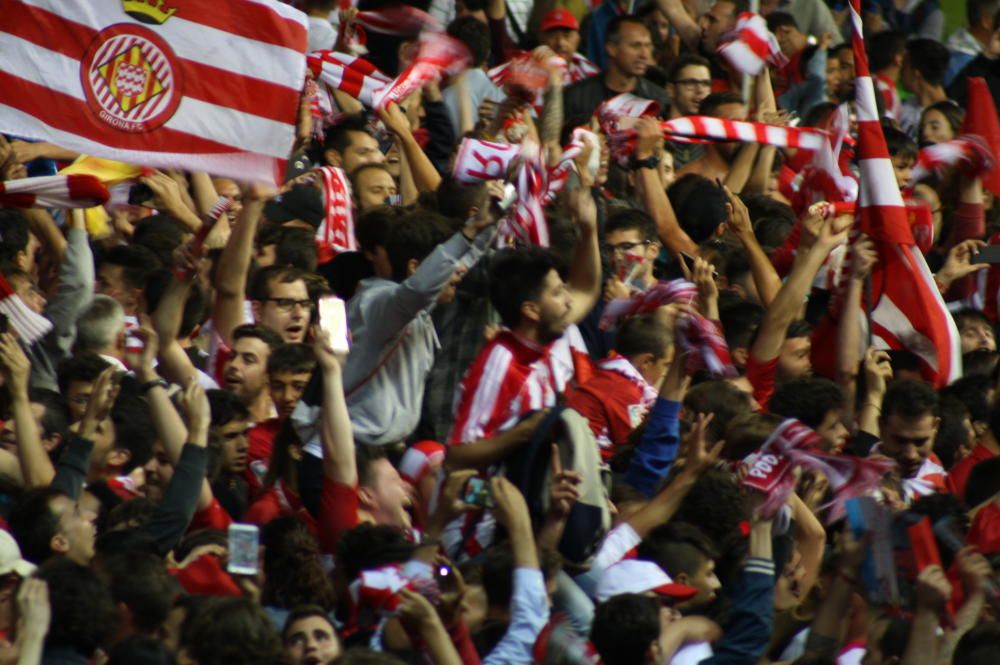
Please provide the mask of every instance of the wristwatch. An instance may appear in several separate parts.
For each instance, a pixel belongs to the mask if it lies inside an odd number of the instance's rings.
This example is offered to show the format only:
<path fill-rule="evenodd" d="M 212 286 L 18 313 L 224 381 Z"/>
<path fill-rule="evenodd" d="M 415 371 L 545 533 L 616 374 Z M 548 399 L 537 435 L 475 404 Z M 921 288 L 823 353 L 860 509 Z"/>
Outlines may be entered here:
<path fill-rule="evenodd" d="M 659 165 L 660 161 L 659 157 L 652 156 L 644 159 L 636 159 L 634 156 L 631 160 L 630 165 L 631 170 L 637 170 L 642 168 L 651 169 L 656 169 Z"/>
<path fill-rule="evenodd" d="M 154 388 L 161 387 L 165 389 L 169 388 L 169 383 L 161 377 L 153 380 L 140 384 L 139 389 L 140 394 L 144 395 Z"/>

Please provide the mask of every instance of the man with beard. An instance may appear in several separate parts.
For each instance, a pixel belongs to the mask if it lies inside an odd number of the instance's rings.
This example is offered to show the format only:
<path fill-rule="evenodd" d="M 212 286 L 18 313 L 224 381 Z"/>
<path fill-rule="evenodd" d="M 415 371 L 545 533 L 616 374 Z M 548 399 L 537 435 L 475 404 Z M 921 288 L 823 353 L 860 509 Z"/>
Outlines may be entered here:
<path fill-rule="evenodd" d="M 742 145 L 738 142 L 719 142 L 707 144 L 703 155 L 688 164 L 678 172 L 678 177 L 691 173 L 699 174 L 711 180 L 725 180 Z M 730 120 L 746 121 L 748 117 L 747 107 L 740 96 L 734 93 L 722 92 L 707 96 L 700 102 L 700 114 Z"/>
<path fill-rule="evenodd" d="M 670 99 L 670 104 L 667 116 L 671 120 L 679 117 L 698 115 L 701 111 L 702 102 L 711 94 L 712 81 L 710 61 L 700 55 L 686 54 L 677 59 L 669 74 L 669 81 L 665 86 Z M 678 170 L 683 168 L 689 163 L 702 157 L 705 151 L 704 144 L 674 142 L 670 141 L 667 145 L 674 158 L 674 168 Z"/>
<path fill-rule="evenodd" d="M 281 339 L 272 329 L 257 325 L 246 324 L 238 327 L 233 331 L 233 342 L 232 351 L 224 366 L 222 375 L 224 388 L 234 394 L 248 408 L 251 422 L 262 422 L 272 416 L 273 404 L 268 389 L 267 363 L 271 352 L 281 344 Z"/>

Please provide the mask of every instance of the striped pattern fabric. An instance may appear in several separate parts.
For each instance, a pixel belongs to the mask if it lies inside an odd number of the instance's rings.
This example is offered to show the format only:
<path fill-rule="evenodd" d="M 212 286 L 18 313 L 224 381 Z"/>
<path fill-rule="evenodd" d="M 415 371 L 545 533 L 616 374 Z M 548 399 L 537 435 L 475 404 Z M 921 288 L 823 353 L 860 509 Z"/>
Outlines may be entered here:
<path fill-rule="evenodd" d="M 918 155 L 917 162 L 913 169 L 911 178 L 914 183 L 935 174 L 941 175 L 947 168 L 960 167 L 967 173 L 977 175 L 994 169 L 995 157 L 990 148 L 981 137 L 973 135 L 964 135 L 947 142 L 935 144 L 921 149 Z"/>
<path fill-rule="evenodd" d="M 31 310 L 10 285 L 4 276 L 0 272 L 0 312 L 7 317 L 11 328 L 28 346 L 41 339 L 53 329 L 53 324 L 45 317 Z"/>
<path fill-rule="evenodd" d="M 352 200 L 352 191 L 350 181 L 343 169 L 336 167 L 323 167 L 317 170 L 321 176 L 324 195 L 324 202 L 326 215 L 316 233 L 318 256 L 320 263 L 325 263 L 342 252 L 356 251 L 358 247 L 355 235 Z"/>
<path fill-rule="evenodd" d="M 364 30 L 399 37 L 412 37 L 424 31 L 441 32 L 445 29 L 439 20 L 425 12 L 409 5 L 395 5 L 376 11 L 361 11 L 357 13 L 356 21 Z"/>
<path fill-rule="evenodd" d="M 417 52 L 412 62 L 395 80 L 374 95 L 374 108 L 381 111 L 391 104 L 399 102 L 432 81 L 438 81 L 445 77 L 455 76 L 466 69 L 471 64 L 471 55 L 467 47 L 460 41 L 443 33 L 421 33 Z"/>
<path fill-rule="evenodd" d="M 731 38 L 718 47 L 717 52 L 738 72 L 752 76 L 758 76 L 768 64 L 778 69 L 788 65 L 788 59 L 782 54 L 776 38 L 770 31 L 764 18 L 754 12 L 744 12 L 739 15 Z"/>
<path fill-rule="evenodd" d="M 300 92 L 303 88 L 308 27 L 304 13 L 275 0 L 220 0 L 209 7 L 199 0 L 171 0 L 168 12 L 153 4 L 132 3 L 132 9 L 118 0 L 67 2 L 60 0 L 2 0 L 0 10 L 0 131 L 52 142 L 73 150 L 138 164 L 210 172 L 239 179 L 279 183 L 294 142 Z"/>
<path fill-rule="evenodd" d="M 550 242 L 549 230 L 543 207 L 543 202 L 547 189 L 548 178 L 541 148 L 532 141 L 523 141 L 520 145 L 520 153 L 514 164 L 515 172 L 515 186 L 517 190 L 517 200 L 499 232 L 499 241 L 503 244 L 517 243 L 532 246 L 548 247 Z"/>
<path fill-rule="evenodd" d="M 331 89 L 338 90 L 356 99 L 367 108 L 374 108 L 374 94 L 388 85 L 392 80 L 380 71 L 371 63 L 363 58 L 329 50 L 323 50 L 308 54 L 307 61 L 310 71 L 321 85 L 319 91 L 321 95 L 325 92 L 322 86 L 327 86 Z M 320 105 L 333 108 L 331 101 Z"/>
<path fill-rule="evenodd" d="M 106 203 L 110 197 L 108 189 L 96 177 L 89 175 L 57 175 L 36 177 L 0 182 L 0 207 L 21 208 L 41 207 L 50 208 L 88 208 Z"/>
<path fill-rule="evenodd" d="M 961 352 L 958 331 L 937 288 L 923 255 L 916 245 L 886 146 L 875 101 L 875 89 L 869 69 L 863 40 L 860 0 L 851 0 L 851 17 L 853 29 L 853 46 L 856 75 L 855 90 L 858 133 L 857 152 L 861 176 L 857 228 L 875 241 L 879 258 L 871 277 L 873 307 L 870 324 L 874 345 L 884 349 L 905 349 L 915 354 L 920 361 L 923 376 L 938 389 L 961 377 Z"/>

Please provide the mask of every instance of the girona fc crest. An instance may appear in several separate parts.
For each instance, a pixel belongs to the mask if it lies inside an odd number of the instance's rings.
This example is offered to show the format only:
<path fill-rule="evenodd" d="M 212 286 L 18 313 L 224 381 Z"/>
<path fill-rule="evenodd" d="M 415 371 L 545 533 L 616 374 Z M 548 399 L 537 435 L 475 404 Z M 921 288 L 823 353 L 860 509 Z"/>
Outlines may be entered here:
<path fill-rule="evenodd" d="M 154 130 L 163 125 L 176 111 L 182 96 L 180 89 L 180 73 L 175 65 L 176 59 L 171 49 L 158 35 L 143 27 L 130 24 L 118 24 L 109 27 L 99 33 L 89 47 L 81 64 L 81 81 L 89 106 L 101 121 L 121 131 L 132 133 L 142 133 Z"/>

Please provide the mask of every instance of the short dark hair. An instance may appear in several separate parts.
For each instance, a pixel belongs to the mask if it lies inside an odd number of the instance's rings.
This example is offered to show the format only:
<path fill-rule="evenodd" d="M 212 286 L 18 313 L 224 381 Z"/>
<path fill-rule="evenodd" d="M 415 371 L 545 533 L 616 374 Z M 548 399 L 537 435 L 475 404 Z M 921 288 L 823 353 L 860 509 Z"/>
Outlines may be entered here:
<path fill-rule="evenodd" d="M 905 47 L 908 55 L 910 64 L 923 78 L 930 85 L 943 85 L 950 58 L 950 52 L 943 44 L 936 40 L 927 38 L 919 38 L 908 41 Z"/>
<path fill-rule="evenodd" d="M 46 642 L 48 646 L 69 647 L 89 659 L 97 649 L 107 647 L 117 628 L 117 613 L 109 590 L 91 569 L 59 556 L 47 562 L 39 568 L 38 576 L 47 583 L 51 609 L 51 618 Z"/>
<path fill-rule="evenodd" d="M 984 423 L 991 421 L 994 416 L 994 408 L 987 398 L 987 393 L 994 387 L 995 381 L 990 375 L 972 374 L 963 377 L 945 388 L 941 392 L 942 397 L 951 396 L 962 402 L 966 408 L 972 421 Z M 996 417 L 1000 417 L 999 412 Z"/>
<path fill-rule="evenodd" d="M 245 338 L 252 338 L 257 339 L 263 342 L 269 347 L 269 351 L 273 351 L 279 346 L 284 343 L 280 335 L 276 332 L 264 326 L 256 324 L 241 324 L 234 329 L 232 335 L 233 346 L 239 340 Z"/>
<path fill-rule="evenodd" d="M 403 208 L 395 206 L 378 206 L 367 211 L 360 215 L 356 221 L 355 228 L 355 236 L 362 251 L 374 251 L 377 246 L 384 246 L 390 228 L 408 214 Z"/>
<path fill-rule="evenodd" d="M 809 377 L 788 381 L 778 386 L 769 403 L 769 412 L 788 418 L 795 418 L 811 428 L 815 429 L 821 425 L 827 413 L 844 407 L 846 402 L 842 389 L 839 385 L 828 379 L 820 377 Z"/>
<path fill-rule="evenodd" d="M 467 15 L 457 17 L 449 23 L 446 29 L 447 34 L 463 43 L 468 49 L 472 58 L 471 67 L 478 67 L 484 63 L 490 54 L 490 34 L 488 26 L 475 17 Z"/>
<path fill-rule="evenodd" d="M 521 306 L 524 302 L 536 300 L 543 290 L 546 276 L 553 270 L 559 271 L 558 261 L 550 250 L 534 247 L 529 248 L 505 250 L 498 253 L 492 267 L 490 279 L 490 300 L 500 317 L 503 324 L 510 328 L 516 327 L 521 321 Z"/>
<path fill-rule="evenodd" d="M 683 573 L 689 576 L 695 575 L 705 560 L 713 560 L 719 557 L 715 547 L 702 530 L 693 524 L 676 521 L 672 521 L 654 528 L 640 543 L 637 552 L 637 557 L 643 560 L 652 561 L 674 578 Z"/>
<path fill-rule="evenodd" d="M 367 120 L 362 112 L 340 118 L 337 123 L 326 129 L 323 146 L 323 150 L 333 150 L 341 154 L 353 144 L 352 132 L 359 132 L 371 135 Z"/>
<path fill-rule="evenodd" d="M 616 352 L 627 358 L 646 353 L 652 354 L 656 358 L 663 358 L 672 340 L 670 331 L 657 319 L 652 316 L 642 316 L 627 319 L 619 327 L 615 338 L 614 347 Z"/>
<path fill-rule="evenodd" d="M 627 593 L 615 596 L 596 607 L 589 637 L 600 655 L 604 665 L 635 665 L 645 662 L 647 653 L 652 643 L 659 638 L 661 629 L 660 614 L 660 605 L 657 599 L 638 594 Z"/>
<path fill-rule="evenodd" d="M 315 617 L 322 618 L 330 624 L 332 633 L 336 634 L 336 628 L 333 624 L 326 610 L 318 605 L 310 604 L 296 606 L 289 612 L 284 622 L 281 634 L 282 642 L 287 644 L 289 636 L 289 632 L 293 624 L 303 619 Z"/>
<path fill-rule="evenodd" d="M 142 635 L 133 635 L 116 644 L 111 650 L 106 665 L 175 665 L 175 659 L 160 640 Z"/>
<path fill-rule="evenodd" d="M 1000 491 L 1000 457 L 992 457 L 976 464 L 971 470 L 967 479 L 965 488 L 964 499 L 967 506 L 972 508 L 988 500 Z"/>
<path fill-rule="evenodd" d="M 45 409 L 41 422 L 44 437 L 59 435 L 65 443 L 69 435 L 70 417 L 64 398 L 57 392 L 42 388 L 32 388 L 29 395 L 30 402 L 42 405 Z"/>
<path fill-rule="evenodd" d="M 791 27 L 799 31 L 799 28 L 796 19 L 792 14 L 782 11 L 778 11 L 768 14 L 766 19 L 768 30 L 775 33 L 780 27 Z"/>
<path fill-rule="evenodd" d="M 345 532 L 338 543 L 336 557 L 338 567 L 342 568 L 347 580 L 353 580 L 363 571 L 377 568 L 391 564 L 403 563 L 409 560 L 414 552 L 415 546 L 407 540 L 400 529 L 386 525 L 362 524 Z"/>
<path fill-rule="evenodd" d="M 30 234 L 30 223 L 21 210 L 5 209 L 0 211 L 0 227 L 2 231 L 0 235 L 0 268 L 5 268 L 13 263 L 19 253 L 27 250 Z"/>
<path fill-rule="evenodd" d="M 512 553 L 509 543 L 498 543 L 487 549 L 484 555 L 482 565 L 482 584 L 486 595 L 488 607 L 509 607 L 513 592 L 513 582 L 512 578 L 514 569 Z"/>
<path fill-rule="evenodd" d="M 904 52 L 906 48 L 907 35 L 903 32 L 892 30 L 877 33 L 866 39 L 870 68 L 873 73 L 881 70 L 891 65 L 894 58 Z"/>
<path fill-rule="evenodd" d="M 991 665 L 995 662 L 997 650 L 1000 649 L 1000 624 L 992 623 L 980 623 L 963 635 L 956 646 L 953 657 L 952 665 Z"/>
<path fill-rule="evenodd" d="M 674 62 L 669 71 L 668 78 L 668 82 L 676 83 L 681 72 L 686 68 L 690 66 L 701 66 L 711 70 L 711 64 L 705 57 L 695 54 L 684 54 L 677 58 Z"/>
<path fill-rule="evenodd" d="M 793 320 L 789 326 L 786 335 L 786 340 L 805 337 L 811 337 L 813 330 L 811 325 L 805 320 L 801 319 Z"/>
<path fill-rule="evenodd" d="M 199 665 L 229 665 L 233 663 L 269 662 L 280 662 L 282 651 L 281 642 L 270 618 L 256 602 L 240 597 L 222 597 L 208 599 L 199 609 L 193 620 L 186 620 L 182 630 L 181 643 Z"/>
<path fill-rule="evenodd" d="M 224 390 L 208 390 L 206 394 L 208 398 L 211 412 L 211 428 L 217 428 L 239 420 L 248 420 L 250 416 L 249 409 L 234 393 Z"/>
<path fill-rule="evenodd" d="M 140 245 L 116 245 L 101 255 L 100 264 L 108 264 L 122 267 L 123 282 L 130 288 L 142 289 L 145 285 L 146 281 L 151 274 L 163 267 L 162 262 L 153 251 Z"/>
<path fill-rule="evenodd" d="M 422 261 L 442 242 L 447 238 L 448 224 L 444 217 L 431 213 L 414 212 L 401 219 L 399 223 L 390 225 L 387 231 L 384 245 L 392 271 L 393 281 L 402 282 L 407 278 L 410 260 Z"/>
<path fill-rule="evenodd" d="M 30 562 L 41 564 L 53 555 L 51 544 L 52 537 L 59 533 L 59 519 L 50 507 L 50 502 L 54 499 L 67 496 L 63 492 L 50 486 L 29 490 L 20 495 L 14 503 L 7 518 L 8 530 L 18 543 L 23 557 Z"/>
<path fill-rule="evenodd" d="M 756 330 L 765 315 L 766 309 L 759 304 L 747 301 L 740 301 L 720 309 L 720 318 L 727 343 L 731 349 L 736 348 L 749 348 L 755 335 Z"/>
<path fill-rule="evenodd" d="M 110 364 L 98 355 L 94 353 L 86 353 L 73 356 L 61 362 L 57 370 L 57 382 L 60 392 L 65 398 L 70 384 L 74 382 L 93 382 Z"/>
<path fill-rule="evenodd" d="M 882 401 L 882 418 L 887 419 L 892 415 L 896 415 L 905 420 L 915 419 L 930 415 L 935 417 L 939 416 L 939 396 L 927 383 L 911 379 L 896 380 L 890 384 Z"/>
<path fill-rule="evenodd" d="M 129 375 L 123 379 L 121 391 L 116 399 L 111 411 L 111 417 L 115 427 L 115 448 L 127 450 L 130 456 L 129 460 L 122 470 L 126 474 L 139 467 L 144 466 L 152 457 L 157 434 L 149 405 L 139 394 L 138 381 Z"/>
<path fill-rule="evenodd" d="M 956 455 L 961 445 L 968 443 L 968 431 L 965 426 L 965 419 L 970 418 L 969 410 L 958 398 L 942 393 L 940 404 L 941 421 L 934 439 L 933 451 L 938 457 L 946 470 L 950 470 L 956 460 Z"/>
<path fill-rule="evenodd" d="M 717 109 L 724 105 L 736 104 L 745 105 L 743 98 L 738 94 L 730 92 L 717 92 L 711 94 L 704 99 L 699 106 L 699 110 L 702 115 L 712 116 Z"/>
<path fill-rule="evenodd" d="M 728 219 L 725 194 L 718 186 L 707 178 L 698 174 L 690 173 L 677 179 L 668 190 L 668 197 L 681 226 L 694 242 L 699 244 L 712 237 L 718 229 Z"/>
<path fill-rule="evenodd" d="M 747 518 L 748 511 L 741 486 L 734 474 L 727 470 L 715 469 L 702 474 L 682 501 L 676 516 L 676 520 L 700 525 L 718 548 L 732 533 L 739 533 L 739 523 Z"/>
<path fill-rule="evenodd" d="M 1000 9 L 1000 2 L 997 0 L 967 0 L 966 11 L 967 25 L 972 26 L 980 21 L 984 16 L 989 17 L 995 16 Z"/>
<path fill-rule="evenodd" d="M 620 37 L 621 29 L 624 24 L 631 24 L 640 26 L 648 32 L 648 28 L 641 18 L 633 15 L 617 15 L 608 24 L 605 31 L 605 43 L 616 43 Z"/>
<path fill-rule="evenodd" d="M 290 608 L 309 603 L 317 603 L 331 610 L 335 603 L 333 587 L 329 577 L 323 567 L 319 544 L 316 538 L 298 517 L 288 515 L 273 519 L 262 527 L 260 541 L 264 551 L 263 573 L 265 579 L 260 602 L 265 606 Z"/>
<path fill-rule="evenodd" d="M 472 208 L 481 206 L 486 192 L 486 183 L 466 184 L 461 182 L 450 175 L 445 175 L 442 180 L 436 192 L 437 211 L 445 217 L 465 222 L 470 215 Z"/>
<path fill-rule="evenodd" d="M 315 233 L 309 229 L 282 226 L 275 245 L 275 265 L 284 266 L 296 266 L 305 271 L 315 272 L 318 262 L 316 243 L 314 238 Z"/>
<path fill-rule="evenodd" d="M 166 570 L 165 562 L 159 557 L 153 554 L 134 551 L 124 551 L 101 559 L 101 566 L 108 578 L 110 591 L 115 602 L 123 603 L 129 610 L 134 624 L 138 632 L 153 633 L 165 622 L 172 606 L 174 596 L 179 589 L 177 582 Z"/>
<path fill-rule="evenodd" d="M 685 410 L 696 413 L 705 414 L 714 414 L 713 420 L 709 423 L 707 432 L 712 442 L 720 440 L 733 419 L 751 412 L 751 406 L 747 395 L 728 382 L 720 380 L 702 382 L 694 386 L 686 393 L 683 403 Z"/>
<path fill-rule="evenodd" d="M 370 649 L 361 647 L 352 647 L 346 651 L 334 661 L 335 665 L 405 665 L 403 661 L 396 657 L 386 652 L 374 651 Z"/>
<path fill-rule="evenodd" d="M 305 279 L 305 273 L 299 267 L 283 265 L 274 265 L 256 270 L 250 283 L 249 296 L 252 300 L 263 301 L 270 297 L 270 287 L 272 280 L 279 283 L 286 284 Z"/>
<path fill-rule="evenodd" d="M 375 463 L 381 460 L 388 460 L 389 456 L 387 451 L 384 447 L 378 446 L 370 446 L 366 445 L 357 447 L 355 458 L 359 486 L 369 486 L 375 481 L 374 472 L 374 467 Z"/>
<path fill-rule="evenodd" d="M 294 373 L 312 373 L 316 365 L 315 354 L 309 345 L 302 343 L 284 343 L 273 350 L 267 359 L 267 369 L 269 376 L 279 372 Z"/>
<path fill-rule="evenodd" d="M 610 213 L 607 218 L 604 231 L 605 236 L 616 231 L 637 230 L 645 241 L 657 241 L 657 232 L 655 222 L 651 216 L 643 210 L 628 208 L 624 208 Z"/>

